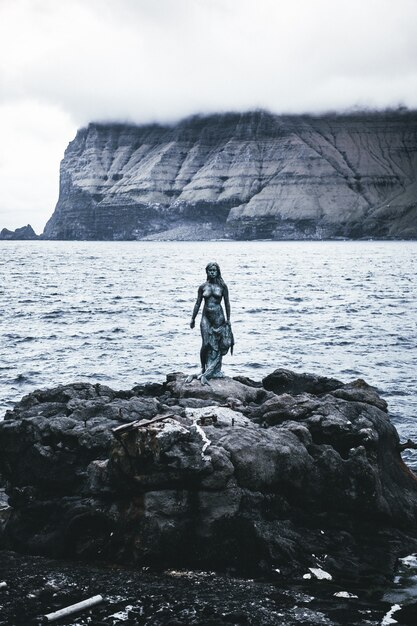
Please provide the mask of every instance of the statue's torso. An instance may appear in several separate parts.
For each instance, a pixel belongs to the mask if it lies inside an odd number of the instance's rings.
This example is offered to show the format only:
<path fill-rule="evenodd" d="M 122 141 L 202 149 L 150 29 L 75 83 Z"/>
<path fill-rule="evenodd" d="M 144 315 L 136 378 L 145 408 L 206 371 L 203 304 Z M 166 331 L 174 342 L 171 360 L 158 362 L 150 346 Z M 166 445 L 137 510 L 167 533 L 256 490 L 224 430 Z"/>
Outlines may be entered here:
<path fill-rule="evenodd" d="M 222 287 L 216 284 L 205 283 L 203 290 L 203 295 L 205 302 L 205 308 L 212 308 L 216 307 L 220 305 L 223 294 Z"/>

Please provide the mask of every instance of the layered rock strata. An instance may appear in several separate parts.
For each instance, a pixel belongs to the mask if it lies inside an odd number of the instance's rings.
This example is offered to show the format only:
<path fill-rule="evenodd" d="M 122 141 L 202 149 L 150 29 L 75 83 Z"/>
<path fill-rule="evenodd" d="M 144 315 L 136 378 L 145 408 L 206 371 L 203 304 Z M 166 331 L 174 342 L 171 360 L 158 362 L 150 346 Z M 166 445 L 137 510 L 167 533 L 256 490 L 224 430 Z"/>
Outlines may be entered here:
<path fill-rule="evenodd" d="M 417 480 L 401 459 L 397 432 L 388 418 L 386 402 L 362 380 L 348 383 L 278 370 L 261 384 L 245 379 L 214 380 L 206 387 L 195 381 L 187 385 L 183 374 L 168 375 L 166 383 L 140 386 L 130 391 L 114 391 L 102 385 L 72 384 L 29 394 L 0 423 L 0 469 L 6 479 L 10 508 L 2 534 L 2 546 L 29 553 L 61 557 L 101 558 L 142 565 L 209 568 L 234 568 L 240 571 L 277 571 L 296 578 L 309 571 L 324 571 L 337 578 L 354 582 L 391 576 L 397 556 L 417 549 Z"/>
<path fill-rule="evenodd" d="M 68 147 L 61 165 L 59 199 L 54 213 L 45 228 L 44 236 L 51 239 L 213 239 L 225 237 L 235 239 L 305 239 L 378 237 L 383 238 L 415 238 L 417 234 L 417 114 L 413 112 L 396 112 L 317 116 L 280 116 L 261 111 L 240 114 L 228 114 L 189 118 L 173 126 L 152 125 L 144 126 L 93 123 L 79 131 Z"/>

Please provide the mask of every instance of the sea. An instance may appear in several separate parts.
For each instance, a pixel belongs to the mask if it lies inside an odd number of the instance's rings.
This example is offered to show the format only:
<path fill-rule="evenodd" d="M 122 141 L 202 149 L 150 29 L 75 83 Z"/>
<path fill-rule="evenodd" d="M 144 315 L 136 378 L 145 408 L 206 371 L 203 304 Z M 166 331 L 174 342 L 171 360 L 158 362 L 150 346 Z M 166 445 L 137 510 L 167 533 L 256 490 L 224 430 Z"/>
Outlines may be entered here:
<path fill-rule="evenodd" d="M 116 389 L 129 389 L 136 384 L 151 381 L 163 382 L 169 372 L 195 373 L 199 370 L 200 335 L 198 322 L 192 331 L 189 324 L 199 285 L 205 280 L 205 266 L 212 261 L 218 262 L 229 290 L 235 343 L 234 354 L 224 357 L 223 372 L 230 376 L 243 375 L 259 381 L 278 367 L 332 377 L 346 382 L 359 378 L 376 387 L 389 404 L 390 415 L 403 439 L 417 440 L 417 280 L 417 242 L 387 241 L 285 242 L 100 242 L 0 241 L 1 288 L 0 385 L 0 416 L 32 390 L 78 381 L 100 382 Z M 417 470 L 417 451 L 406 452 L 407 461 Z"/>
<path fill-rule="evenodd" d="M 30 391 L 78 381 L 106 384 L 115 389 L 129 389 L 137 383 L 163 381 L 169 372 L 198 373 L 199 367 L 200 332 L 198 322 L 192 331 L 190 321 L 199 285 L 205 281 L 205 266 L 215 260 L 229 289 L 235 345 L 234 354 L 225 356 L 222 369 L 227 376 L 243 375 L 259 381 L 278 367 L 351 381 L 359 378 L 376 387 L 389 406 L 389 414 L 402 440 L 417 440 L 417 282 L 417 242 L 348 241 L 306 242 L 96 242 L 4 241 L 0 243 L 1 284 L 0 387 L 0 418 Z M 400 590 L 395 585 L 385 601 L 394 603 L 403 592 L 410 599 L 414 596 L 417 567 L 416 560 Z M 402 457 L 417 472 L 417 451 L 408 449 Z M 383 623 L 394 623 L 388 614 Z M 369 624 L 378 622 L 369 617 Z"/>

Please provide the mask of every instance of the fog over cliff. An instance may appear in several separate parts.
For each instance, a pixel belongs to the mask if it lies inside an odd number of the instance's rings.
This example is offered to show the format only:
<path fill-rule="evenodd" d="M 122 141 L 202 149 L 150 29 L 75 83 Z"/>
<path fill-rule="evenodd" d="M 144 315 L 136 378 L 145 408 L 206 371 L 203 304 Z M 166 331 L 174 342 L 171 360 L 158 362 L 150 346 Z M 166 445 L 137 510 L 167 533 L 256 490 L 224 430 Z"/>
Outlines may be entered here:
<path fill-rule="evenodd" d="M 319 239 L 344 237 L 417 238 L 417 113 L 395 112 L 316 116 L 279 116 L 263 111 L 190 117 L 175 125 L 92 124 L 80 130 L 68 147 L 61 165 L 60 195 L 55 211 L 45 228 L 45 237 L 52 239 L 97 239 L 112 240 L 153 239 L 194 240 L 220 238 L 243 239 Z"/>

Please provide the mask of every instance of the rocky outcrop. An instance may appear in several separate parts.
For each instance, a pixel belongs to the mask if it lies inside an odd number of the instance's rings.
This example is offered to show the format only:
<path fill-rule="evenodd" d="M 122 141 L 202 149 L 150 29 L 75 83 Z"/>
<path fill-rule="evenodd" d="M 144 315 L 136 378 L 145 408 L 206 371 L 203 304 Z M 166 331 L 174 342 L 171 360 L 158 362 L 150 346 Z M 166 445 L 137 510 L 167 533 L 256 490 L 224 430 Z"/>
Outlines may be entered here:
<path fill-rule="evenodd" d="M 123 124 L 92 124 L 80 130 L 68 147 L 61 165 L 59 199 L 54 213 L 45 228 L 45 237 L 53 239 L 212 239 L 224 237 L 235 239 L 316 239 L 344 237 L 416 238 L 417 231 L 417 113 L 404 111 L 320 116 L 280 116 L 261 111 L 241 114 L 228 114 L 189 118 L 173 126 L 131 126 Z"/>
<path fill-rule="evenodd" d="M 102 385 L 72 384 L 29 394 L 0 423 L 0 469 L 7 481 L 10 508 L 3 533 L 3 546 L 29 553 L 57 556 L 101 558 L 144 565 L 209 568 L 234 568 L 240 571 L 278 571 L 291 578 L 322 571 L 342 580 L 380 579 L 391 575 L 397 555 L 417 549 L 417 480 L 400 458 L 398 436 L 387 414 L 386 403 L 363 380 L 348 383 L 278 370 L 267 380 L 281 386 L 276 394 L 257 382 L 224 378 L 203 386 L 197 381 L 187 384 L 182 374 L 171 374 L 163 385 L 153 384 L 118 392 Z"/>
<path fill-rule="evenodd" d="M 15 231 L 11 231 L 6 228 L 3 228 L 0 233 L 0 240 L 31 240 L 40 239 L 29 223 L 28 225 L 17 229 Z"/>

